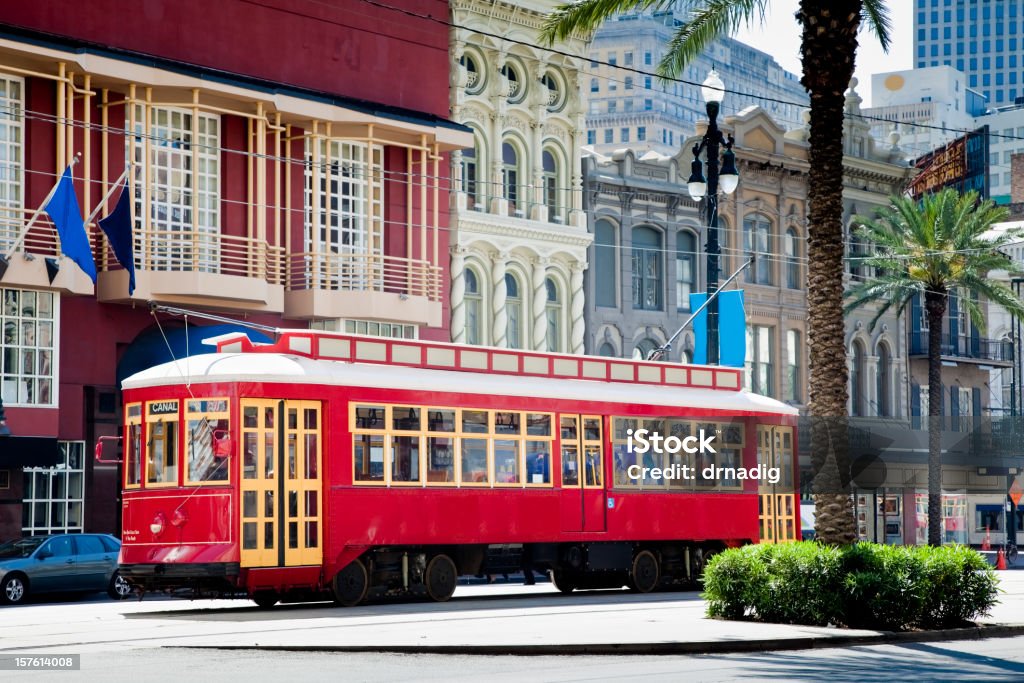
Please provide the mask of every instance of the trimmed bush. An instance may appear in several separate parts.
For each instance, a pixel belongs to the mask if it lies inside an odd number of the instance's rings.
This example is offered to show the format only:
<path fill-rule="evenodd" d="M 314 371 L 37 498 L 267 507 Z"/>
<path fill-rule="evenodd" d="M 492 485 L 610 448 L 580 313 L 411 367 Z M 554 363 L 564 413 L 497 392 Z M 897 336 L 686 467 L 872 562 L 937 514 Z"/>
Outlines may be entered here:
<path fill-rule="evenodd" d="M 990 612 L 998 593 L 996 574 L 980 554 L 962 546 L 890 546 L 865 543 L 839 548 L 809 542 L 774 545 L 752 545 L 721 552 L 710 559 L 704 573 L 704 595 L 709 616 L 737 619 L 749 618 L 778 623 L 843 626 L 881 630 L 902 630 L 914 628 L 937 628 L 962 625 Z"/>

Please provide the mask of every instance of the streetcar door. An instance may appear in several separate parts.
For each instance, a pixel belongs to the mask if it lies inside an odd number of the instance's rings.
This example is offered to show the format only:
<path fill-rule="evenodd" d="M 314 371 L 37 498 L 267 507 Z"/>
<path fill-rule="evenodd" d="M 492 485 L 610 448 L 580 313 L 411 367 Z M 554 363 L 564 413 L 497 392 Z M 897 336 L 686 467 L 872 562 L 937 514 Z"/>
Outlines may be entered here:
<path fill-rule="evenodd" d="M 316 565 L 322 564 L 322 491 L 320 475 L 322 469 L 321 440 L 321 403 L 316 401 L 242 400 L 241 533 L 241 567 L 274 567 Z"/>
<path fill-rule="evenodd" d="M 561 471 L 561 518 L 563 531 L 596 531 L 605 531 L 606 498 L 604 486 L 603 437 L 602 418 L 598 416 L 576 415 L 560 415 Z"/>
<path fill-rule="evenodd" d="M 760 540 L 766 543 L 776 543 L 800 540 L 797 494 L 794 489 L 794 469 L 793 428 L 789 427 L 758 425 L 758 462 L 766 468 L 779 467 L 780 476 L 777 484 L 763 483 L 759 485 L 759 506 Z"/>

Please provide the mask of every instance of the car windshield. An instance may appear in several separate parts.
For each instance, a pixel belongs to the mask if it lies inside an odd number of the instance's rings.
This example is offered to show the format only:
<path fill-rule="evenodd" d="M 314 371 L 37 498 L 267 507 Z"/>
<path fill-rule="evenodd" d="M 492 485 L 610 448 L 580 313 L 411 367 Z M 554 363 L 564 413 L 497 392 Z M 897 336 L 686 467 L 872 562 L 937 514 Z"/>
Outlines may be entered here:
<path fill-rule="evenodd" d="M 22 558 L 29 557 L 35 550 L 45 539 L 44 537 L 31 537 L 13 540 L 0 545 L 0 559 Z"/>

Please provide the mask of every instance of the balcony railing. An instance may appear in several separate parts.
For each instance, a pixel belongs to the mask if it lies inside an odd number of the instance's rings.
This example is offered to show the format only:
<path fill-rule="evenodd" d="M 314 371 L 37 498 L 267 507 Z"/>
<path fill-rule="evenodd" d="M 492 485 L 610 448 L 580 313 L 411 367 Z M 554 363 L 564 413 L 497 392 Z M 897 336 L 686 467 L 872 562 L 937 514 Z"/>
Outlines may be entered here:
<path fill-rule="evenodd" d="M 954 357 L 986 361 L 1013 362 L 1013 347 L 1011 341 L 959 336 L 953 337 L 944 333 L 941 337 L 941 355 L 947 357 Z M 911 334 L 910 349 L 910 355 L 916 356 L 928 355 L 928 331 Z"/>
<path fill-rule="evenodd" d="M 56 231 L 47 214 L 41 213 L 19 247 L 17 251 L 45 257 L 58 256 L 58 249 Z M 0 254 L 6 254 L 15 243 L 34 210 L 8 207 L 0 207 Z"/>
<path fill-rule="evenodd" d="M 274 285 L 284 285 L 284 249 L 257 239 L 210 232 L 170 230 L 136 230 L 133 235 L 135 268 L 141 271 L 198 272 L 258 279 Z M 120 265 L 108 247 L 105 251 L 101 233 L 93 229 L 90 234 L 94 242 L 94 253 L 98 255 L 97 270 L 101 272 L 121 269 Z"/>
<path fill-rule="evenodd" d="M 434 302 L 440 301 L 442 292 L 442 269 L 425 261 L 378 254 L 346 254 L 305 252 L 289 255 L 287 289 L 291 291 L 308 290 L 353 291 L 368 291 L 422 297 Z"/>

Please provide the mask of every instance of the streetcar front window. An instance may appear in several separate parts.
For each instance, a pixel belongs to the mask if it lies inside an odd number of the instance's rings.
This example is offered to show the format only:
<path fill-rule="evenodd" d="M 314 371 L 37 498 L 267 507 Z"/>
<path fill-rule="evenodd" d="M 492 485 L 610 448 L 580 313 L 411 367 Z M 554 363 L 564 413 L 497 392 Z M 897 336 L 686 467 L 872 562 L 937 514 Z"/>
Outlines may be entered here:
<path fill-rule="evenodd" d="M 147 426 L 148 430 L 147 447 L 146 478 L 147 485 L 174 485 L 178 483 L 177 465 L 179 424 L 178 419 L 178 400 L 150 402 L 147 406 Z"/>
<path fill-rule="evenodd" d="M 228 481 L 230 448 L 228 403 L 227 399 L 202 399 L 187 401 L 188 442 L 185 447 L 188 456 L 187 469 L 187 480 L 190 485 Z"/>
<path fill-rule="evenodd" d="M 133 488 L 141 486 L 143 473 L 142 462 L 143 453 L 142 442 L 142 405 L 137 403 L 126 406 L 126 429 L 124 454 L 125 466 L 125 488 Z"/>

